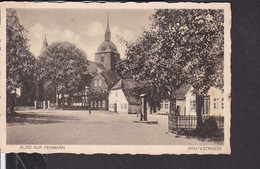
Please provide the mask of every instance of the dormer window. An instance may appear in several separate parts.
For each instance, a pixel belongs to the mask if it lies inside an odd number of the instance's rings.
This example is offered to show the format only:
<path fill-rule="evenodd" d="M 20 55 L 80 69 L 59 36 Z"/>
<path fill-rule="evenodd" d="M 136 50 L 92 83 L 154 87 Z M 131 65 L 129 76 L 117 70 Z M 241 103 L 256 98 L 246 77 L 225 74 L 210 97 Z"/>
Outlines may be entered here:
<path fill-rule="evenodd" d="M 104 47 L 103 46 L 101 50 L 104 51 L 107 49 Z"/>

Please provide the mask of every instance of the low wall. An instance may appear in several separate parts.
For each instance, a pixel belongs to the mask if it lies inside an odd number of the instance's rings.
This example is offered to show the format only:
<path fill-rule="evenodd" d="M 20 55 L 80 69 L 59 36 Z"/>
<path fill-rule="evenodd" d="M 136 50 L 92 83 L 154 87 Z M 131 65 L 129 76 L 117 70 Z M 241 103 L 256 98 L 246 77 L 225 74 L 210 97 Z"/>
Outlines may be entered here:
<path fill-rule="evenodd" d="M 29 110 L 34 110 L 35 109 L 34 106 L 17 106 L 13 109 L 16 111 Z"/>

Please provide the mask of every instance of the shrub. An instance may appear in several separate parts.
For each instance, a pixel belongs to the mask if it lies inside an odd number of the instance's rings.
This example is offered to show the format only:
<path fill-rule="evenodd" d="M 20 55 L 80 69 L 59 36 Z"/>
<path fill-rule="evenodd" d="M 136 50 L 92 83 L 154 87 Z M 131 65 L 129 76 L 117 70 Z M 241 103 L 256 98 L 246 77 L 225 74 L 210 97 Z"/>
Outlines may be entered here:
<path fill-rule="evenodd" d="M 202 137 L 216 137 L 218 135 L 219 131 L 216 121 L 213 117 L 210 117 L 206 119 L 203 123 L 201 128 L 197 130 L 200 130 L 198 131 L 198 135 Z"/>

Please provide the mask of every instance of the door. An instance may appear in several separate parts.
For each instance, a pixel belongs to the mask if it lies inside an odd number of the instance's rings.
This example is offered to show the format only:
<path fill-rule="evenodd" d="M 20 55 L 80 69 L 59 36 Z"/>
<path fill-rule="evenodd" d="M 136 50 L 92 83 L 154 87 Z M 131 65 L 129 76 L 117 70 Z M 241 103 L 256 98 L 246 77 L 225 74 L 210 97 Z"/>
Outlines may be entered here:
<path fill-rule="evenodd" d="M 114 112 L 117 112 L 117 103 L 114 103 Z"/>
<path fill-rule="evenodd" d="M 177 115 L 180 115 L 181 110 L 180 106 L 177 106 Z"/>

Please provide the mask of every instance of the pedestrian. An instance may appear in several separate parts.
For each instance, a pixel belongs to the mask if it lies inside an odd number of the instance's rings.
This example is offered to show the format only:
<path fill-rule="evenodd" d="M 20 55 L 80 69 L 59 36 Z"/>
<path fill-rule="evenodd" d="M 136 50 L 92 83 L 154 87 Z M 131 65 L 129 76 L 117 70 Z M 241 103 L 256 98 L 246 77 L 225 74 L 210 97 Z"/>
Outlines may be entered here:
<path fill-rule="evenodd" d="M 89 106 L 89 115 L 91 115 L 91 106 Z"/>

